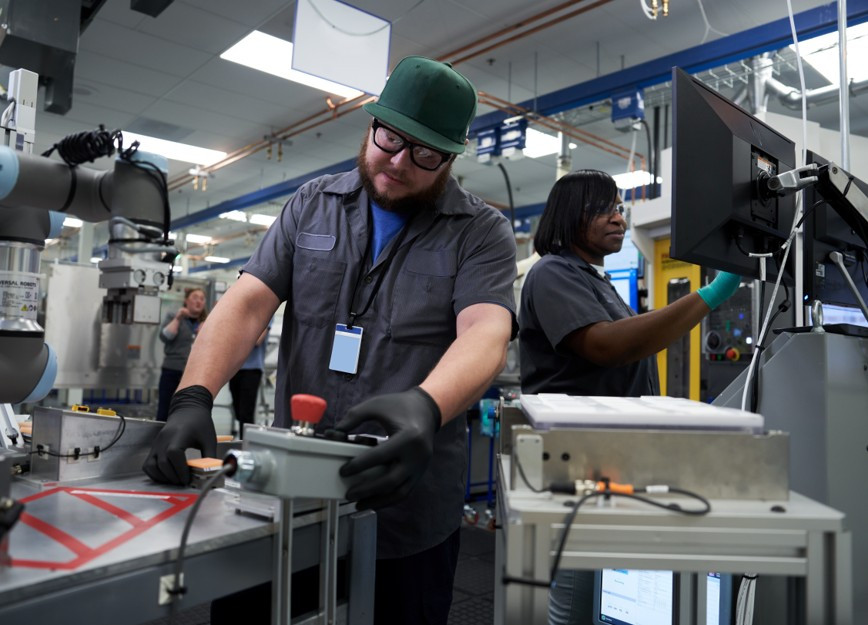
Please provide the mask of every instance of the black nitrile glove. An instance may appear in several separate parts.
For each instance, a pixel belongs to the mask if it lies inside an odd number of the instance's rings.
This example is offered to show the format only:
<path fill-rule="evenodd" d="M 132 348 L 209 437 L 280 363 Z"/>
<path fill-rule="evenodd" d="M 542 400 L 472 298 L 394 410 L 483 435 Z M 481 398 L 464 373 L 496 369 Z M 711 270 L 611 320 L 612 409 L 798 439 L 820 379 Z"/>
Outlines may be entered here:
<path fill-rule="evenodd" d="M 382 467 L 383 471 L 375 476 L 351 487 L 346 494 L 348 500 L 356 501 L 359 509 L 380 508 L 393 504 L 407 496 L 426 470 L 433 454 L 434 436 L 440 427 L 441 419 L 440 409 L 431 396 L 418 386 L 407 391 L 373 397 L 351 408 L 343 419 L 335 425 L 335 429 L 349 432 L 367 421 L 375 421 L 383 427 L 389 436 L 388 440 L 364 452 L 341 467 L 340 476 L 347 477 L 356 475 L 374 467 Z"/>
<path fill-rule="evenodd" d="M 214 457 L 216 453 L 216 433 L 211 415 L 213 401 L 210 391 L 199 385 L 185 388 L 175 393 L 171 400 L 167 422 L 156 438 L 143 466 L 143 471 L 155 481 L 168 484 L 187 485 L 191 482 L 191 474 L 187 464 L 185 452 L 187 448 L 196 448 L 202 452 L 202 457 Z"/>

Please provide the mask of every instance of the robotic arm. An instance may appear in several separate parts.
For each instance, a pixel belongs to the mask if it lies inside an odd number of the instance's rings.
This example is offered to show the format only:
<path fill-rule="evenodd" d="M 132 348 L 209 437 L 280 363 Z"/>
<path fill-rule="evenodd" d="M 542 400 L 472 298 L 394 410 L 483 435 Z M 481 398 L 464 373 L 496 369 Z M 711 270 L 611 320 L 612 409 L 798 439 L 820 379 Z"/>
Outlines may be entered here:
<path fill-rule="evenodd" d="M 51 229 L 50 211 L 71 214 L 89 222 L 110 221 L 109 257 L 100 263 L 100 286 L 108 290 L 103 302 L 103 321 L 111 323 L 159 323 L 159 292 L 170 287 L 172 262 L 177 252 L 167 237 L 169 214 L 165 177 L 168 162 L 161 156 L 138 152 L 135 148 L 120 152 L 111 171 L 88 169 L 70 161 L 62 162 L 0 146 L 0 380 L 0 404 L 40 400 L 52 387 L 56 370 L 56 362 L 51 348 L 44 343 L 44 332 L 36 320 L 39 297 L 39 268 L 40 256 Z"/>

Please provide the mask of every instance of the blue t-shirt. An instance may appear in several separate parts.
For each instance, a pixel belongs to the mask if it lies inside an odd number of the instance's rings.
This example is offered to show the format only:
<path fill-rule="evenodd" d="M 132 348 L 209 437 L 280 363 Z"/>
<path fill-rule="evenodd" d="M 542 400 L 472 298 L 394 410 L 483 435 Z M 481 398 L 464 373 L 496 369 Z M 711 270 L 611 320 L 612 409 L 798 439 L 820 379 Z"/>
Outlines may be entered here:
<path fill-rule="evenodd" d="M 240 368 L 241 369 L 249 369 L 264 370 L 265 368 L 264 362 L 266 349 L 268 341 L 268 337 L 273 321 L 272 319 L 268 324 L 266 333 L 262 343 L 256 345 Z"/>
<path fill-rule="evenodd" d="M 381 252 L 401 229 L 406 221 L 406 217 L 398 213 L 388 211 L 381 207 L 373 201 L 370 202 L 373 220 L 372 251 L 372 261 L 376 261 Z"/>

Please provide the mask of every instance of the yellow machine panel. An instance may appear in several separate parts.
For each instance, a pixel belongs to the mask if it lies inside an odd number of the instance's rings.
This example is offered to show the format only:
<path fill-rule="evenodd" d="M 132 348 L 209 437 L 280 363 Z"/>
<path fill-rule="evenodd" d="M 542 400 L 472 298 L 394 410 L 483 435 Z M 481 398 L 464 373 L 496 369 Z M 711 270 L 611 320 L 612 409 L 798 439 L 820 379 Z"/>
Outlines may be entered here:
<path fill-rule="evenodd" d="M 698 324 L 690 333 L 657 355 L 661 387 L 661 394 L 700 401 L 700 385 L 701 329 Z M 669 258 L 670 238 L 655 240 L 654 255 L 654 306 L 659 308 L 680 297 L 696 290 L 701 286 L 701 270 L 700 266 Z"/>

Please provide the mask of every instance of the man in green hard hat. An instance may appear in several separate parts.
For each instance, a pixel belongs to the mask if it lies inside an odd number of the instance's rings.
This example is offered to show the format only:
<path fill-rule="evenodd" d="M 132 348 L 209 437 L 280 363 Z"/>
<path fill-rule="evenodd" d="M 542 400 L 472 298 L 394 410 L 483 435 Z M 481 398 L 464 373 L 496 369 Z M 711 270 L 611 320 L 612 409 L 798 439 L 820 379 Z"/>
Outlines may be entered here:
<path fill-rule="evenodd" d="M 378 517 L 375 623 L 446 623 L 451 603 L 467 468 L 465 410 L 480 398 L 505 363 L 507 345 L 516 330 L 512 284 L 515 276 L 515 243 L 510 224 L 500 212 L 461 188 L 450 174 L 453 159 L 464 151 L 477 100 L 475 87 L 448 64 L 412 55 L 396 65 L 378 100 L 363 107 L 372 117 L 353 171 L 310 180 L 293 195 L 244 268 L 238 282 L 219 300 L 194 347 L 164 428 L 143 468 L 156 481 L 187 484 L 189 476 L 181 449 L 196 446 L 212 454 L 215 437 L 211 413 L 212 399 L 236 370 L 282 301 L 286 302 L 278 364 L 275 426 L 289 427 L 289 397 L 298 393 L 320 395 L 329 405 L 317 429 L 335 434 L 363 432 L 389 436 L 385 441 L 357 456 L 340 470 L 346 478 L 377 467 L 379 477 L 359 482 L 346 493 L 360 508 L 375 508 Z M 228 610 L 212 610 L 212 622 L 230 620 Z"/>

